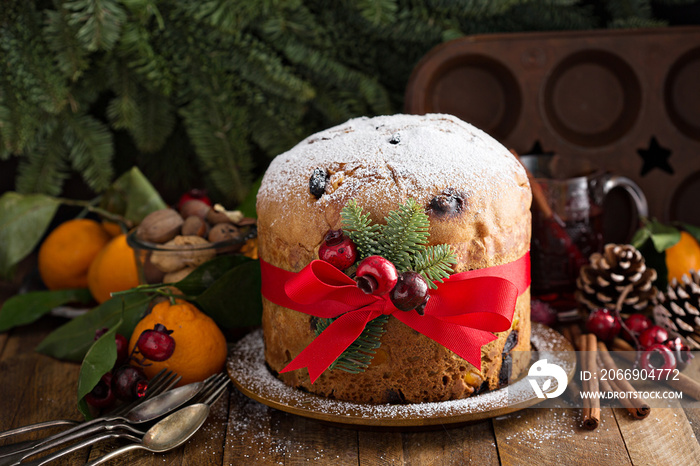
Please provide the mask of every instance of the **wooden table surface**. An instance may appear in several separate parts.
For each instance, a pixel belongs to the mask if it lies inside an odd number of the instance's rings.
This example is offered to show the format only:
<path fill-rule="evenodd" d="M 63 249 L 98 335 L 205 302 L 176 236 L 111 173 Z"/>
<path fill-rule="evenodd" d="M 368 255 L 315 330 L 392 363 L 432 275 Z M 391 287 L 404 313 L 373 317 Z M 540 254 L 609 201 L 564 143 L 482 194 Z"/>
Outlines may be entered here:
<path fill-rule="evenodd" d="M 601 426 L 593 432 L 580 428 L 580 410 L 568 408 L 533 408 L 462 427 L 444 427 L 424 432 L 399 432 L 356 430 L 330 426 L 269 408 L 247 398 L 231 387 L 228 394 L 219 400 L 202 429 L 182 447 L 165 454 L 135 451 L 111 461 L 110 465 L 209 465 L 296 464 L 369 465 L 402 464 L 414 465 L 493 464 L 513 465 L 528 464 L 683 465 L 700 463 L 700 410 L 679 407 L 672 409 L 653 409 L 647 420 L 634 420 L 623 408 L 603 408 Z M 35 352 L 36 344 L 64 320 L 57 317 L 45 317 L 36 323 L 0 334 L 0 431 L 32 423 L 58 418 L 81 419 L 76 407 L 76 390 L 79 364 L 58 361 Z M 58 464 L 82 464 L 122 444 L 119 440 L 111 440 L 63 458 Z M 0 286 L 0 300 L 8 295 L 7 287 Z"/>

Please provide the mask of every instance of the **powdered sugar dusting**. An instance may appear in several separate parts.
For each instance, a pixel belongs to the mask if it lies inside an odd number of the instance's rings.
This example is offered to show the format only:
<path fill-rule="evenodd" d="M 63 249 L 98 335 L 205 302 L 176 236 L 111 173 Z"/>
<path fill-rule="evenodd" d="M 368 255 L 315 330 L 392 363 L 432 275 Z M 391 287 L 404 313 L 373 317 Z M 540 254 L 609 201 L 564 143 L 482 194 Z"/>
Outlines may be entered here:
<path fill-rule="evenodd" d="M 369 191 L 378 198 L 412 198 L 421 200 L 434 195 L 448 187 L 465 188 L 469 196 L 477 193 L 485 198 L 497 198 L 505 187 L 515 186 L 518 181 L 513 173 L 524 175 L 523 169 L 506 148 L 484 132 L 450 115 L 431 114 L 427 115 L 396 115 L 354 119 L 306 138 L 290 150 L 276 157 L 268 168 L 258 195 L 260 199 L 287 199 L 295 196 L 309 202 L 315 200 L 309 195 L 308 182 L 314 168 L 324 168 L 333 178 L 318 202 L 322 205 L 338 198 L 346 200 L 355 197 L 357 193 Z"/>
<path fill-rule="evenodd" d="M 279 380 L 268 370 L 264 360 L 264 344 L 261 330 L 257 330 L 245 337 L 235 345 L 227 363 L 228 372 L 239 388 L 266 403 L 272 399 L 271 406 L 303 415 L 320 415 L 336 419 L 340 422 L 369 425 L 373 424 L 390 425 L 395 421 L 399 425 L 414 421 L 416 425 L 427 425 L 426 420 L 432 420 L 436 422 L 462 422 L 466 416 L 475 419 L 489 417 L 488 412 L 497 409 L 534 404 L 533 391 L 526 379 L 521 379 L 509 387 L 484 393 L 470 398 L 440 402 L 408 404 L 382 404 L 376 405 L 352 403 L 325 398 L 290 387 Z M 533 331 L 533 344 L 551 345 L 551 335 L 539 336 Z M 568 367 L 566 361 L 556 361 L 556 355 L 546 354 L 540 351 L 540 357 L 548 357 L 550 361 L 563 365 L 566 372 L 573 371 L 573 367 Z"/>

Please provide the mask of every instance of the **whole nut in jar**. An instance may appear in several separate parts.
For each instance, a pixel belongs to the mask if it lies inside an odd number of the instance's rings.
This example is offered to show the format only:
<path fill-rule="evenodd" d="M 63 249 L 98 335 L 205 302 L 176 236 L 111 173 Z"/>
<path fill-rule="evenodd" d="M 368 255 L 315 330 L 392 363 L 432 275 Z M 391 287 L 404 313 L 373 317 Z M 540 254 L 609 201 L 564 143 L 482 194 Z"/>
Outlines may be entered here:
<path fill-rule="evenodd" d="M 216 249 L 204 247 L 210 244 L 207 240 L 198 236 L 177 236 L 172 240 L 168 242 L 163 246 L 172 250 L 161 250 L 153 251 L 151 258 L 151 262 L 160 270 L 166 273 L 174 272 L 186 267 L 196 267 L 216 256 Z"/>
<path fill-rule="evenodd" d="M 226 213 L 222 211 L 217 211 L 212 209 L 206 214 L 206 219 L 209 223 L 214 225 L 218 224 L 227 223 L 231 223 L 230 219 Z"/>
<path fill-rule="evenodd" d="M 173 239 L 179 233 L 184 220 L 178 212 L 170 208 L 166 208 L 155 211 L 146 216 L 138 227 L 136 233 L 137 237 L 143 241 L 158 243 L 164 243 Z"/>
<path fill-rule="evenodd" d="M 181 229 L 181 234 L 184 236 L 197 236 L 206 237 L 208 229 L 208 227 L 205 221 L 199 217 L 195 215 L 191 215 L 185 219 Z"/>
<path fill-rule="evenodd" d="M 212 227 L 209 233 L 208 238 L 210 242 L 214 243 L 236 239 L 239 237 L 239 231 L 237 227 L 231 224 L 225 223 L 219 223 Z"/>
<path fill-rule="evenodd" d="M 180 211 L 181 215 L 185 218 L 192 216 L 196 216 L 204 220 L 205 220 L 209 212 L 212 210 L 210 206 L 204 202 L 196 199 L 192 199 L 185 202 L 181 205 Z"/>
<path fill-rule="evenodd" d="M 217 243 L 225 241 L 230 241 L 240 239 L 239 229 L 234 225 L 227 223 L 220 223 L 213 226 L 210 231 L 208 237 L 209 241 L 213 243 Z M 238 242 L 238 243 L 224 248 L 220 248 L 218 252 L 224 252 L 228 253 L 237 251 L 243 246 L 242 242 Z"/>

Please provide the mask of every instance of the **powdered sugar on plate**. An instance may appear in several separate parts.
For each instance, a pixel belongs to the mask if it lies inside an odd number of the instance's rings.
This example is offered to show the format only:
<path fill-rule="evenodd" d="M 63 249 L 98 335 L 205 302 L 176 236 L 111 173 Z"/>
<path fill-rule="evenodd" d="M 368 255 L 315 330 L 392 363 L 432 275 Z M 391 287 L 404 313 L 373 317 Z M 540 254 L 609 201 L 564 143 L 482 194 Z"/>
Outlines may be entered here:
<path fill-rule="evenodd" d="M 303 416 L 345 424 L 385 426 L 416 426 L 467 422 L 512 412 L 535 404 L 542 400 L 537 398 L 526 378 L 521 379 L 507 387 L 463 399 L 440 402 L 407 404 L 360 404 L 324 398 L 289 386 L 280 381 L 270 372 L 265 363 L 262 331 L 258 330 L 243 338 L 232 348 L 227 364 L 228 372 L 234 383 L 244 394 L 268 406 Z M 549 362 L 561 365 L 570 376 L 575 369 L 575 358 L 562 357 L 562 336 L 550 329 L 533 323 L 532 344 L 538 349 L 537 358 L 548 358 Z"/>

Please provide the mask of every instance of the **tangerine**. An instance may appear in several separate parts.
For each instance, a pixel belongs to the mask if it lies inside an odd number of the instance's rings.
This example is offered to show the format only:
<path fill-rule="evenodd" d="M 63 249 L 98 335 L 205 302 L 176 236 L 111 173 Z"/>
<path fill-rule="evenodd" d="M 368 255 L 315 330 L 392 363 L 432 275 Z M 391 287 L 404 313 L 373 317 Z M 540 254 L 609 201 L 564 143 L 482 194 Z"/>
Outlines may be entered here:
<path fill-rule="evenodd" d="M 89 289 L 92 295 L 100 304 L 111 298 L 111 293 L 130 289 L 139 285 L 139 277 L 133 249 L 126 243 L 126 234 L 122 234 L 115 237 L 102 249 L 89 267 L 87 279 Z"/>
<path fill-rule="evenodd" d="M 88 287 L 88 269 L 93 261 L 102 249 L 110 240 L 110 236 L 95 220 L 84 219 L 73 219 L 62 223 L 49 234 L 40 246 L 38 256 L 38 269 L 44 283 L 50 290 L 84 288 Z"/>
<path fill-rule="evenodd" d="M 102 220 L 102 226 L 105 230 L 111 237 L 115 237 L 119 235 L 123 232 L 120 224 L 116 222 L 108 220 Z"/>
<path fill-rule="evenodd" d="M 178 299 L 174 305 L 169 301 L 164 301 L 154 306 L 150 313 L 143 318 L 136 326 L 130 339 L 129 350 L 133 351 L 143 331 L 153 330 L 158 323 L 166 327 L 175 343 L 175 348 L 170 357 L 162 361 L 145 360 L 142 367 L 149 380 L 163 369 L 170 369 L 182 377 L 178 385 L 183 385 L 203 380 L 212 375 L 222 371 L 227 357 L 227 345 L 225 336 L 213 320 L 190 303 Z M 144 355 L 134 354 L 137 358 Z"/>
<path fill-rule="evenodd" d="M 688 274 L 690 270 L 700 271 L 700 245 L 692 235 L 685 231 L 680 231 L 681 240 L 673 246 L 665 250 L 665 260 L 668 271 L 668 280 L 670 283 L 674 277 L 680 281 L 683 275 Z"/>

